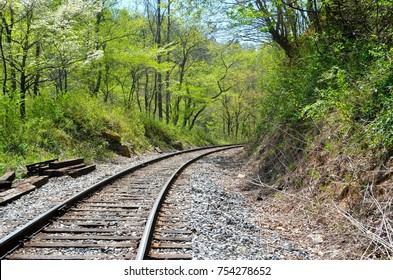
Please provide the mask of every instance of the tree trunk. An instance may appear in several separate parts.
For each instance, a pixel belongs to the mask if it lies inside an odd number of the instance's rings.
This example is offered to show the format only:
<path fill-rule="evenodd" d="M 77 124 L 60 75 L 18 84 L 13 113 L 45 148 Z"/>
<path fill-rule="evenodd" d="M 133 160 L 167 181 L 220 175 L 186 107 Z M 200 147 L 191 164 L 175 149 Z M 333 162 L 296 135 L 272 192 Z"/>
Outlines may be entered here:
<path fill-rule="evenodd" d="M 197 112 L 193 118 L 193 119 L 189 127 L 189 130 L 192 130 L 195 125 L 195 123 L 200 114 L 206 109 L 206 106 L 203 107 Z"/>
<path fill-rule="evenodd" d="M 14 11 L 11 6 L 9 9 L 10 16 L 9 20 L 9 24 L 6 19 L 3 15 L 1 11 L 0 12 L 1 19 L 3 23 L 3 28 L 5 31 L 6 42 L 8 46 L 8 51 L 6 55 L 3 50 L 3 53 L 2 53 L 4 61 L 4 66 L 6 70 L 6 63 L 7 60 L 9 65 L 10 70 L 11 88 L 11 94 L 17 91 L 17 85 L 16 72 L 14 63 L 13 52 L 13 47 L 12 49 L 13 44 L 12 33 L 14 28 L 15 20 L 15 16 Z M 4 86 L 3 92 L 8 93 L 11 98 L 7 84 L 7 80 L 6 78 L 4 82 L 5 88 Z"/>
<path fill-rule="evenodd" d="M 160 121 L 163 119 L 163 106 L 162 85 L 162 75 L 158 70 L 157 75 L 156 83 L 157 82 L 156 102 L 158 109 L 158 117 Z M 161 0 L 157 0 L 157 26 L 156 41 L 157 47 L 161 47 L 162 43 L 161 38 L 162 23 L 161 12 Z M 158 55 L 158 64 L 162 64 L 162 59 L 161 55 Z"/>
<path fill-rule="evenodd" d="M 185 106 L 184 109 L 183 118 L 183 122 L 182 127 L 185 128 L 186 128 L 188 121 L 192 115 L 191 109 L 191 105 L 192 101 L 191 98 L 187 97 L 186 97 L 184 101 Z"/>
<path fill-rule="evenodd" d="M 99 69 L 97 77 L 93 90 L 92 94 L 94 97 L 98 97 L 98 94 L 101 86 L 102 76 L 102 71 L 103 70 Z"/>
<path fill-rule="evenodd" d="M 137 79 L 136 86 L 136 99 L 139 111 L 142 113 L 142 107 L 140 97 L 140 84 L 141 76 Z"/>
<path fill-rule="evenodd" d="M 158 117 L 160 121 L 163 119 L 163 103 L 162 86 L 162 75 L 159 71 L 157 74 L 157 90 L 156 95 L 157 99 Z M 159 63 L 161 63 L 161 58 L 159 58 Z"/>
<path fill-rule="evenodd" d="M 26 32 L 22 46 L 22 59 L 20 65 L 20 115 L 22 119 L 25 119 L 26 115 L 26 94 L 28 89 L 27 80 L 27 62 L 28 52 L 31 46 L 30 43 L 30 38 L 32 13 L 31 11 L 27 14 L 26 21 Z"/>
<path fill-rule="evenodd" d="M 181 99 L 182 98 L 178 97 L 175 99 L 175 103 L 173 107 L 172 119 L 172 123 L 176 126 L 178 123 L 180 115 L 180 107 Z"/>
<path fill-rule="evenodd" d="M 34 80 L 33 92 L 34 96 L 38 96 L 39 94 L 39 88 L 40 76 L 40 72 L 37 68 L 35 75 Z M 36 45 L 36 52 L 35 57 L 37 65 L 38 65 L 38 62 L 41 51 L 41 47 L 39 42 L 37 42 Z"/>
<path fill-rule="evenodd" d="M 170 84 L 170 79 L 171 71 L 167 71 L 166 73 L 165 82 L 166 89 L 165 102 L 165 107 L 166 123 L 169 124 L 170 120 L 170 113 L 171 95 L 170 88 L 169 90 Z M 168 44 L 170 43 L 171 27 L 171 0 L 168 0 L 167 22 L 167 32 L 166 43 Z M 168 64 L 171 61 L 170 56 L 170 52 L 168 52 L 167 55 L 167 60 Z"/>
<path fill-rule="evenodd" d="M 149 114 L 149 98 L 148 94 L 149 90 L 148 92 L 149 76 L 148 72 L 146 69 L 145 78 L 145 87 L 144 98 L 145 112 L 148 116 Z"/>
<path fill-rule="evenodd" d="M 170 111 L 171 97 L 171 93 L 169 89 L 170 83 L 170 73 L 169 70 L 166 74 L 165 82 L 166 86 L 165 104 L 165 109 L 166 123 L 169 124 L 170 120 Z"/>
<path fill-rule="evenodd" d="M 7 95 L 8 92 L 7 87 L 7 82 L 8 78 L 7 71 L 7 62 L 4 51 L 3 42 L 3 28 L 1 28 L 0 33 L 0 51 L 2 60 L 3 72 L 3 94 L 6 95 Z"/>

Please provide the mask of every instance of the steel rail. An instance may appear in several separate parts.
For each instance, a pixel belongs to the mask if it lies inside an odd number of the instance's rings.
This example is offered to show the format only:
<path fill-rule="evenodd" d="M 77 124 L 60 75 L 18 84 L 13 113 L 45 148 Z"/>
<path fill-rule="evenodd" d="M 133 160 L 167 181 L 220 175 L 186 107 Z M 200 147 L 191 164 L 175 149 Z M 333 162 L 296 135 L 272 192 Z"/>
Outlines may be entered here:
<path fill-rule="evenodd" d="M 80 192 L 70 198 L 55 206 L 29 222 L 7 235 L 0 240 L 0 259 L 2 259 L 16 249 L 26 240 L 39 231 L 45 226 L 51 223 L 53 219 L 59 216 L 80 201 L 97 191 L 115 181 L 131 173 L 144 167 L 177 155 L 208 149 L 233 146 L 231 145 L 221 145 L 217 146 L 208 146 L 184 150 L 171 153 L 149 160 L 137 165 L 124 170 L 103 180 Z"/>
<path fill-rule="evenodd" d="M 171 177 L 165 184 L 157 197 L 153 206 L 146 222 L 145 228 L 140 242 L 135 260 L 143 260 L 147 258 L 150 248 L 152 239 L 153 239 L 154 230 L 158 217 L 160 209 L 163 204 L 166 195 L 171 187 L 183 170 L 193 163 L 201 158 L 211 154 L 230 149 L 238 148 L 244 145 L 230 145 L 217 150 L 207 152 L 192 159 L 187 162 L 180 167 L 175 171 Z"/>

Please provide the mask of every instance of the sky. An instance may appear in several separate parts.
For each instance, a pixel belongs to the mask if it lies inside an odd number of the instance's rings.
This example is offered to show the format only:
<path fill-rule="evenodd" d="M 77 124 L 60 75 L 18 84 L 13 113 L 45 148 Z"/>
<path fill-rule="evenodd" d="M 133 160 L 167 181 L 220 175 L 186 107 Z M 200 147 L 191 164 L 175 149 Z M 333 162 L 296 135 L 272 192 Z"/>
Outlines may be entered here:
<path fill-rule="evenodd" d="M 229 18 L 225 15 L 227 14 L 210 12 L 211 13 L 206 13 L 206 20 L 210 20 L 217 23 L 218 21 L 218 28 L 210 35 L 213 37 L 220 43 L 225 43 L 236 39 L 241 45 L 249 47 L 256 47 L 260 45 L 262 41 L 261 41 L 256 37 L 252 39 L 246 37 L 248 36 L 244 33 L 249 33 L 243 28 L 228 28 L 228 24 Z M 145 0 L 119 0 L 119 6 L 129 9 L 132 12 L 143 12 L 144 9 L 143 4 Z M 153 3 L 157 0 L 149 0 Z"/>

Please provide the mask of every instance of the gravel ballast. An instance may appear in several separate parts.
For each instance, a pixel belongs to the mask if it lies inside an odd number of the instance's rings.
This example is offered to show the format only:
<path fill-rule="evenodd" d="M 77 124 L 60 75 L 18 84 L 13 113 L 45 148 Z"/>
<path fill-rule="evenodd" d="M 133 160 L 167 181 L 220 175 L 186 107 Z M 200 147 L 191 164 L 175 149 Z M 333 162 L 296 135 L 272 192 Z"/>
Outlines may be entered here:
<path fill-rule="evenodd" d="M 240 150 L 221 152 L 201 160 L 192 170 L 199 170 L 190 174 L 189 181 L 194 198 L 192 202 L 191 213 L 191 230 L 195 232 L 193 243 L 193 258 L 203 260 L 232 260 L 291 259 L 313 259 L 312 255 L 305 251 L 297 248 L 274 232 L 267 233 L 258 227 L 258 219 L 252 206 L 247 204 L 246 200 L 238 189 L 239 168 L 241 168 L 242 162 L 232 162 L 231 157 Z"/>

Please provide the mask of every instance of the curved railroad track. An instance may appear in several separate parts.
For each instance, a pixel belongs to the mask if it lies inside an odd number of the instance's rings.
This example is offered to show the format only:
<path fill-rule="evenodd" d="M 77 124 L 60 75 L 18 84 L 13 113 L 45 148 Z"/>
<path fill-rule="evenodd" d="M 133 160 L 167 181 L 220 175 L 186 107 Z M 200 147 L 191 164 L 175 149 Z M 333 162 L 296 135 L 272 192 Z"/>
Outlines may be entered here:
<path fill-rule="evenodd" d="M 149 161 L 128 169 L 96 184 L 63 202 L 7 236 L 0 240 L 0 258 L 5 259 L 163 259 L 191 259 L 191 254 L 179 253 L 179 250 L 186 251 L 190 249 L 190 232 L 182 230 L 181 223 L 185 221 L 180 213 L 173 213 L 173 203 L 179 208 L 179 203 L 187 207 L 186 202 L 187 198 L 174 198 L 170 195 L 170 188 L 183 169 L 196 160 L 206 155 L 227 149 L 241 147 L 237 145 L 194 149 L 171 154 Z"/>

